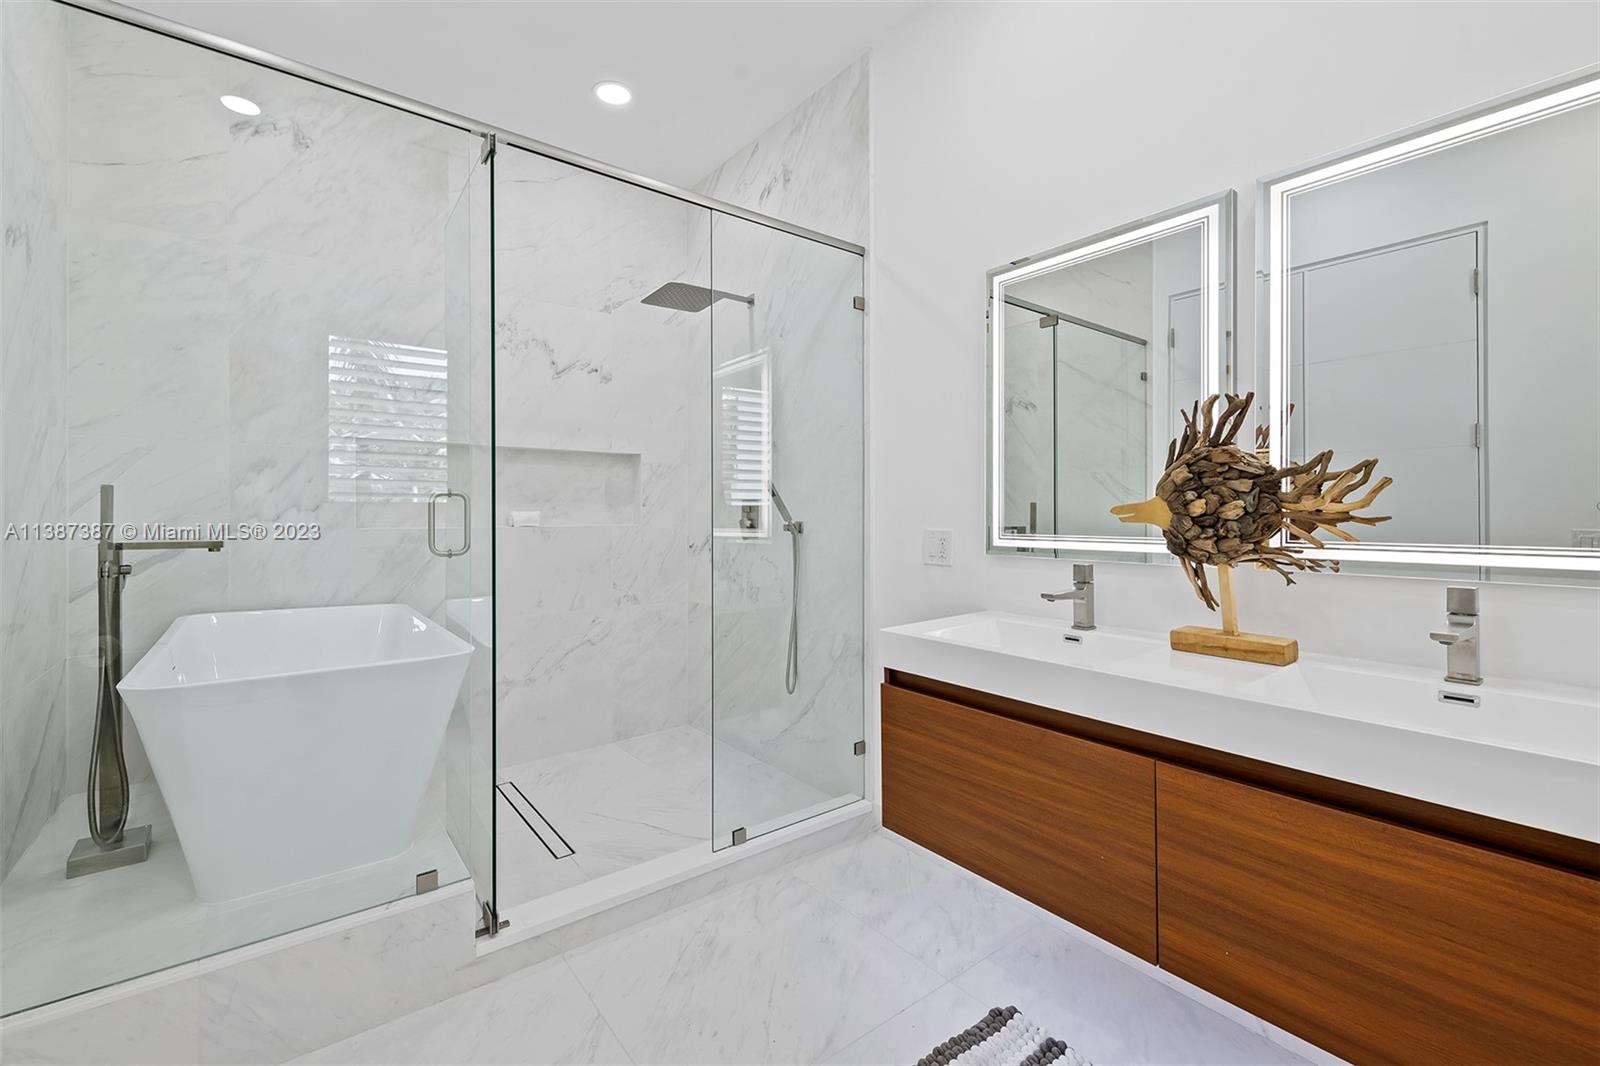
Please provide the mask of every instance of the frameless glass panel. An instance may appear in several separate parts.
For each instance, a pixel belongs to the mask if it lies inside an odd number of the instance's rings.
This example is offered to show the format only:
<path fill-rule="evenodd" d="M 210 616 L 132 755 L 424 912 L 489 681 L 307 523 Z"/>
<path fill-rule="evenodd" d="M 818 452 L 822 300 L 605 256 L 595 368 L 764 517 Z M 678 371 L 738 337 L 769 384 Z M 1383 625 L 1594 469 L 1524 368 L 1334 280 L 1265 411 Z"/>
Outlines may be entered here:
<path fill-rule="evenodd" d="M 714 848 L 727 847 L 862 797 L 865 759 L 856 752 L 863 735 L 863 568 L 864 444 L 862 316 L 852 302 L 862 291 L 861 257 L 720 213 L 714 219 L 711 390 L 709 438 L 724 459 L 710 469 L 714 515 L 747 515 L 731 527 L 718 519 L 712 536 L 712 691 Z"/>
<path fill-rule="evenodd" d="M 1054 414 L 1055 378 L 1055 318 L 1008 302 L 1004 318 L 1008 371 L 1005 378 L 1005 467 L 1009 474 L 1004 488 L 1005 526 L 1013 533 L 1055 533 L 1056 527 L 1056 419 Z"/>
<path fill-rule="evenodd" d="M 712 462 L 704 431 L 710 318 L 709 211 L 670 197 L 513 147 L 501 146 L 495 161 L 496 451 L 498 746 L 497 902 L 501 911 L 560 890 L 587 884 L 688 847 L 707 852 L 710 802 L 709 589 L 710 502 L 702 473 Z"/>
<path fill-rule="evenodd" d="M 1134 498 L 1152 483 L 1148 388 L 1151 366 L 1145 341 L 1103 332 L 1075 322 L 1060 319 L 1053 324 L 1055 381 L 1053 409 L 1053 454 L 1057 528 L 1084 535 L 1119 536 L 1124 528 L 1109 508 Z"/>
<path fill-rule="evenodd" d="M 493 449 L 492 398 L 492 316 L 490 274 L 492 263 L 492 159 L 462 161 L 471 167 L 447 224 L 448 263 L 447 346 L 451 353 L 448 404 L 447 484 L 431 498 L 435 511 L 435 550 L 445 551 L 445 624 L 472 646 L 472 656 L 451 719 L 447 740 L 446 789 L 448 831 L 472 874 L 480 901 L 494 912 L 495 762 Z"/>
<path fill-rule="evenodd" d="M 4 806 L 0 850 L 0 1008 L 8 1013 L 414 894 L 419 874 L 436 870 L 441 884 L 468 876 L 446 824 L 445 733 L 472 648 L 444 626 L 447 560 L 428 551 L 430 495 L 468 480 L 461 445 L 479 431 L 458 425 L 455 398 L 489 367 L 460 325 L 469 246 L 461 197 L 478 139 L 414 115 L 59 4 L 3 4 L 6 231 L 28 233 L 29 259 L 5 264 L 5 521 L 96 524 L 109 504 L 112 535 L 7 543 L 0 557 Z M 120 709 L 101 649 L 119 650 L 128 807 L 120 842 L 113 817 L 83 851 L 91 752 L 99 750 L 96 795 L 121 793 L 111 733 Z"/>

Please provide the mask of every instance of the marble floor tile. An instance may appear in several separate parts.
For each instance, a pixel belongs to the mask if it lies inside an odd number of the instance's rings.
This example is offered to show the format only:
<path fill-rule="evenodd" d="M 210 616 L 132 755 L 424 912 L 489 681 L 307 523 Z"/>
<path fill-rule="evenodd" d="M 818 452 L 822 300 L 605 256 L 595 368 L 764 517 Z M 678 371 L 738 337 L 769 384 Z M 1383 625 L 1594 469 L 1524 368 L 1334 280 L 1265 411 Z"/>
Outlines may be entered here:
<path fill-rule="evenodd" d="M 826 1066 L 878 1066 L 915 1063 L 937 1045 L 979 1021 L 991 1007 L 952 983 L 942 986 L 825 1060 Z"/>
<path fill-rule="evenodd" d="M 765 876 L 568 954 L 572 968 L 635 1061 L 654 1063 L 810 1063 L 848 1045 L 942 984 L 941 978 L 801 880 L 782 872 Z"/>
<path fill-rule="evenodd" d="M 633 925 L 530 968 L 306 1056 L 298 1062 L 485 1062 L 810 1063 L 856 1066 L 914 1062 L 934 1046 L 976 1022 L 990 1007 L 1016 1005 L 1036 1024 L 1100 1066 L 1119 1064 L 1297 1064 L 1305 1061 L 1253 1029 L 1183 994 L 1140 963 L 1119 957 L 1033 911 L 1020 901 L 882 830 Z M 661 737 L 632 746 L 647 751 L 686 747 L 686 738 Z M 948 969 L 975 960 L 952 981 L 919 958 Z"/>
<path fill-rule="evenodd" d="M 708 848 L 711 834 L 713 802 L 738 824 L 751 826 L 808 808 L 827 798 L 822 792 L 773 767 L 725 745 L 713 745 L 706 732 L 683 726 L 509 767 L 500 773 L 500 782 L 517 787 L 573 850 L 571 856 L 556 858 L 503 798 L 498 805 L 497 891 L 501 910 L 688 848 Z"/>
<path fill-rule="evenodd" d="M 1041 919 L 1036 925 L 954 980 L 956 985 L 989 1006 L 1015 1005 L 1035 1023 L 1099 1066 L 1127 1063 L 1229 1064 L 1299 1064 L 1306 1060 L 1173 989 L 1150 974 Z"/>
<path fill-rule="evenodd" d="M 562 958 L 555 958 L 293 1060 L 303 1064 L 614 1064 L 632 1061 Z"/>
<path fill-rule="evenodd" d="M 955 977 L 1007 943 L 1037 919 L 1032 908 L 982 878 L 903 843 L 891 833 L 879 832 L 846 846 L 826 852 L 802 863 L 792 871 L 945 978 Z"/>

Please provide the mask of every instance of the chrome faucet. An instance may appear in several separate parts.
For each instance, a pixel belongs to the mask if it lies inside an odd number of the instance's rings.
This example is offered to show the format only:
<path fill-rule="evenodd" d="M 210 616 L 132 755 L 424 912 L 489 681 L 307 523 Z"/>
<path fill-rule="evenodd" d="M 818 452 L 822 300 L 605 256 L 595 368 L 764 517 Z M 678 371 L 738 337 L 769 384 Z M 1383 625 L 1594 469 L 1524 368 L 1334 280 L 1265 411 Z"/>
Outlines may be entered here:
<path fill-rule="evenodd" d="M 1479 686 L 1482 682 L 1479 663 L 1479 634 L 1478 591 L 1475 587 L 1447 587 L 1447 622 L 1446 629 L 1430 632 L 1431 639 L 1447 648 L 1447 667 L 1445 681 Z"/>
<path fill-rule="evenodd" d="M 1092 630 L 1096 628 L 1094 614 L 1094 564 L 1075 563 L 1073 567 L 1074 586 L 1071 590 L 1053 593 L 1049 592 L 1041 593 L 1041 598 L 1048 602 L 1067 600 L 1074 601 L 1074 618 L 1072 628 L 1079 630 Z"/>

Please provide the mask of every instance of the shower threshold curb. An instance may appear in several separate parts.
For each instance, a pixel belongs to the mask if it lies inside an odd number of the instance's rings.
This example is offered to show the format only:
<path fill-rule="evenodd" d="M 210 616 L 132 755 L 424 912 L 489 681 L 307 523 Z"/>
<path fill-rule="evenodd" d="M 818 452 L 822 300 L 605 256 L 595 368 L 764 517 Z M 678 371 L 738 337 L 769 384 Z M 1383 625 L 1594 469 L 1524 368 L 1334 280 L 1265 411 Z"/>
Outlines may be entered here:
<path fill-rule="evenodd" d="M 712 851 L 706 842 L 540 898 L 503 909 L 499 915 L 511 924 L 497 935 L 477 940 L 477 954 L 479 958 L 574 924 L 703 876 L 732 867 L 800 842 L 829 829 L 864 820 L 874 824 L 875 805 L 868 799 L 857 799 L 834 807 L 832 800 L 820 805 L 824 810 L 802 820 L 749 838 L 747 843 Z M 674 900 L 666 906 L 676 906 L 689 900 Z"/>

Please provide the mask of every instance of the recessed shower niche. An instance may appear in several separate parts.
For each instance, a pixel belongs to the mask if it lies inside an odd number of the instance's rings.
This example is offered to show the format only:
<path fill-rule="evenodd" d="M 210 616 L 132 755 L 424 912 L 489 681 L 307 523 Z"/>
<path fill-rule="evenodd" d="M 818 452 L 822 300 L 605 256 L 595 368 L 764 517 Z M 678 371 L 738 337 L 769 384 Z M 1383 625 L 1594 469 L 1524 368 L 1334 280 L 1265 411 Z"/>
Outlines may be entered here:
<path fill-rule="evenodd" d="M 496 451 L 496 524 L 514 527 L 564 527 L 637 526 L 640 518 L 640 454 L 501 446 Z"/>

